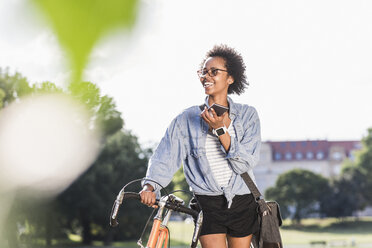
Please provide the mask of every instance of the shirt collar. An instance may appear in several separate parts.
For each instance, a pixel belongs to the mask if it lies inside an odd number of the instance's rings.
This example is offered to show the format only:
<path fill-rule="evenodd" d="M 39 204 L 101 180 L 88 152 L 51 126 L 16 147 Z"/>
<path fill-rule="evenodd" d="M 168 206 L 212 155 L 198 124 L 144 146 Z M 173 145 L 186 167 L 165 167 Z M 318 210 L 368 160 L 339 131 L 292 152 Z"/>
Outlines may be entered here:
<path fill-rule="evenodd" d="M 208 105 L 209 96 L 206 96 L 205 101 L 205 105 L 207 108 L 208 110 L 209 108 L 209 103 Z"/>
<path fill-rule="evenodd" d="M 229 111 L 230 115 L 232 115 L 237 116 L 238 114 L 238 110 L 237 112 L 236 106 L 232 99 L 229 97 L 227 97 L 227 98 L 229 105 Z"/>

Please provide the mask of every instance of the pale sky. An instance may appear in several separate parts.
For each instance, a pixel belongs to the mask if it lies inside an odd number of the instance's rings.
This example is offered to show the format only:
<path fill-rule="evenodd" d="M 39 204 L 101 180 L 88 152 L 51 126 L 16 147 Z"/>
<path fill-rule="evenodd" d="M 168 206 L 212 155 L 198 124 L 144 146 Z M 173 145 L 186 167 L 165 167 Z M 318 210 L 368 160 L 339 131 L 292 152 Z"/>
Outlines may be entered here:
<path fill-rule="evenodd" d="M 142 0 L 136 25 L 130 35 L 118 32 L 105 38 L 96 46 L 84 78 L 99 85 L 103 93 L 113 97 L 125 121 L 125 127 L 138 136 L 141 143 L 158 142 L 173 118 L 185 108 L 203 103 L 205 95 L 195 71 L 206 53 L 215 44 L 225 43 L 237 49 L 243 55 L 247 68 L 247 75 L 250 85 L 242 96 L 231 95 L 234 101 L 251 105 L 257 109 L 261 120 L 262 140 L 301 140 L 305 139 L 354 140 L 361 139 L 372 124 L 372 1 L 342 0 L 325 0 L 243 1 L 190 0 L 186 1 L 164 0 Z M 28 78 L 31 83 L 49 80 L 61 85 L 68 79 L 69 71 L 63 51 L 53 33 L 34 13 L 24 0 L 1 0 L 0 5 L 0 67 L 18 71 Z"/>

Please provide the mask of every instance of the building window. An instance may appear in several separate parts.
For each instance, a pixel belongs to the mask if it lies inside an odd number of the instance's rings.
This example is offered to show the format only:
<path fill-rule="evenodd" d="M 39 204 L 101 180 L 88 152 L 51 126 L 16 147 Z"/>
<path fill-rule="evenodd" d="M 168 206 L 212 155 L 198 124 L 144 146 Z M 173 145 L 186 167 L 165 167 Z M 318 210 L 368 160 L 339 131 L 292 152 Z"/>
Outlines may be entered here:
<path fill-rule="evenodd" d="M 281 153 L 277 152 L 276 152 L 274 156 L 275 160 L 281 160 L 282 158 L 282 157 Z"/>
<path fill-rule="evenodd" d="M 297 152 L 296 155 L 295 155 L 297 160 L 301 160 L 303 158 L 303 154 L 301 152 Z"/>
<path fill-rule="evenodd" d="M 296 147 L 296 143 L 295 142 L 291 142 L 291 147 L 295 148 Z"/>
<path fill-rule="evenodd" d="M 292 154 L 289 152 L 288 151 L 285 155 L 285 159 L 287 160 L 291 160 L 292 158 Z"/>
<path fill-rule="evenodd" d="M 309 159 L 313 159 L 314 155 L 312 152 L 307 152 L 306 154 L 306 158 Z"/>
<path fill-rule="evenodd" d="M 287 147 L 286 146 L 286 143 L 285 142 L 281 142 L 280 146 L 283 148 Z"/>
<path fill-rule="evenodd" d="M 322 151 L 318 151 L 316 155 L 316 157 L 319 161 L 320 160 L 324 158 L 324 153 Z"/>
<path fill-rule="evenodd" d="M 306 147 L 307 146 L 307 142 L 305 141 L 302 142 L 302 147 Z"/>
<path fill-rule="evenodd" d="M 342 160 L 343 155 L 341 154 L 343 153 L 338 152 L 334 152 L 332 155 L 332 157 L 333 159 L 338 161 Z"/>
<path fill-rule="evenodd" d="M 313 147 L 317 147 L 318 146 L 318 142 L 317 141 L 313 141 L 312 144 Z"/>
<path fill-rule="evenodd" d="M 359 143 L 354 143 L 354 148 L 358 150 L 362 148 L 362 144 L 358 142 Z"/>

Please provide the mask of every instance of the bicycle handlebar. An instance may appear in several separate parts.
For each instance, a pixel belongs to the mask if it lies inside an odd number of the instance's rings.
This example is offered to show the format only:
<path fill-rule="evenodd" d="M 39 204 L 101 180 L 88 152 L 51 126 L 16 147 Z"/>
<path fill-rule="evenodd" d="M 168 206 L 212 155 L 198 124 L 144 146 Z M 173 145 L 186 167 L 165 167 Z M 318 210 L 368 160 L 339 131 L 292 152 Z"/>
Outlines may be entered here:
<path fill-rule="evenodd" d="M 140 200 L 141 198 L 139 193 L 131 192 L 120 192 L 113 206 L 110 216 L 110 225 L 114 227 L 118 225 L 119 224 L 117 220 L 119 208 L 123 200 L 131 198 L 135 199 Z M 175 203 L 167 201 L 164 207 L 168 209 L 175 210 L 173 211 L 184 213 L 193 216 L 194 218 L 198 218 L 199 212 L 197 212 L 197 211 L 182 205 L 178 203 Z M 156 201 L 154 205 L 158 205 L 160 200 L 156 199 Z"/>
<path fill-rule="evenodd" d="M 197 246 L 198 238 L 200 233 L 201 227 L 203 220 L 203 212 L 201 211 L 199 212 L 190 208 L 183 206 L 181 202 L 176 201 L 172 201 L 166 200 L 165 203 L 163 202 L 162 206 L 168 209 L 178 212 L 184 213 L 192 216 L 196 219 L 194 231 L 192 238 L 191 248 L 195 248 Z M 119 193 L 112 208 L 110 216 L 110 225 L 114 227 L 119 224 L 117 220 L 119 208 L 122 203 L 124 199 L 132 198 L 140 200 L 141 198 L 139 193 L 131 192 L 126 192 L 122 189 Z M 156 199 L 155 205 L 159 205 L 160 200 Z"/>

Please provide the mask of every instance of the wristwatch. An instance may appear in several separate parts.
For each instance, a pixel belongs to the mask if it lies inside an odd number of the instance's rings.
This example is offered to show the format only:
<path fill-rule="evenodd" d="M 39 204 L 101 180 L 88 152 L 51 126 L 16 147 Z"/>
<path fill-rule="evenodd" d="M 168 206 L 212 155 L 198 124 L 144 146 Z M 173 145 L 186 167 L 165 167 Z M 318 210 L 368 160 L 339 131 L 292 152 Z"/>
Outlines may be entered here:
<path fill-rule="evenodd" d="M 218 127 L 220 128 L 214 129 L 212 130 L 213 134 L 217 135 L 215 136 L 220 136 L 226 133 L 227 132 L 227 128 L 224 126 L 222 127 Z"/>

